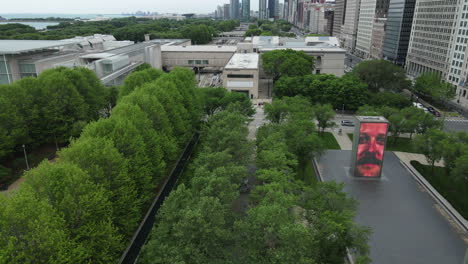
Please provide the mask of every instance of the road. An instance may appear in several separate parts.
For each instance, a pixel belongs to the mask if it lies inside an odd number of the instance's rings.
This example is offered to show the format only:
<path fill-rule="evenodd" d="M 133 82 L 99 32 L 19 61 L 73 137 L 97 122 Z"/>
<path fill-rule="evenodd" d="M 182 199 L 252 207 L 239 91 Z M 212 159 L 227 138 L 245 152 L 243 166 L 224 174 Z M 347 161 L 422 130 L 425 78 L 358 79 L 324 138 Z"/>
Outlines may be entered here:
<path fill-rule="evenodd" d="M 457 131 L 455 132 L 461 131 L 468 132 L 468 120 L 464 119 L 466 120 L 446 120 L 444 123 L 444 131 L 448 132 L 451 131 Z"/>

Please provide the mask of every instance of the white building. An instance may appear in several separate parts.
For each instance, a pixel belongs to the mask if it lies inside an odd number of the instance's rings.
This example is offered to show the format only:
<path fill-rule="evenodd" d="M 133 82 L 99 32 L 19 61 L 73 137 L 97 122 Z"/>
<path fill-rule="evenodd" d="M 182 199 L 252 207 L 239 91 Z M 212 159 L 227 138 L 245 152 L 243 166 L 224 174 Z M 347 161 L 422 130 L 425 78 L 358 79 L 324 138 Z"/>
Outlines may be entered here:
<path fill-rule="evenodd" d="M 245 93 L 251 99 L 259 99 L 259 53 L 235 53 L 229 61 L 224 68 L 223 75 L 223 81 L 224 87 L 230 91 L 233 91 Z"/>

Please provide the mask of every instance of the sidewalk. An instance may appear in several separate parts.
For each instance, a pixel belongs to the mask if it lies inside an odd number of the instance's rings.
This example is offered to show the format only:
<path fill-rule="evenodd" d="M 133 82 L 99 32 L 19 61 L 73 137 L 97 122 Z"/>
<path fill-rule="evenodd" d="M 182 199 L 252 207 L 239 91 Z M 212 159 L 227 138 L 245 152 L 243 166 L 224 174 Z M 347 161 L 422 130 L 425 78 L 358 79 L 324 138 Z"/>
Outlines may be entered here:
<path fill-rule="evenodd" d="M 340 136 L 335 130 L 331 130 L 333 131 L 330 131 L 334 136 L 340 146 L 342 150 L 351 150 L 352 148 L 352 143 L 344 130 L 341 134 Z"/>
<path fill-rule="evenodd" d="M 394 151 L 395 155 L 403 162 L 409 165 L 410 165 L 410 161 L 414 160 L 419 162 L 424 165 L 430 165 L 427 161 L 425 156 L 423 154 L 411 153 L 404 152 Z M 443 167 L 444 165 L 442 161 L 440 161 L 435 163 L 435 166 L 438 166 Z"/>

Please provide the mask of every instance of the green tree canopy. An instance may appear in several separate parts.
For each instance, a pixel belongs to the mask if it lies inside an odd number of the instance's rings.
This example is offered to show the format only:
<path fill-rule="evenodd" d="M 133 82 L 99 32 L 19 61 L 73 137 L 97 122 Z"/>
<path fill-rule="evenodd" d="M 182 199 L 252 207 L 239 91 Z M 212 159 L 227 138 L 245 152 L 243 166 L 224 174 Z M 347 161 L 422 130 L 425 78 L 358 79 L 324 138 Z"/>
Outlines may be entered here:
<path fill-rule="evenodd" d="M 352 74 L 356 75 L 360 79 L 364 82 L 368 84 L 369 90 L 376 92 L 383 90 L 390 91 L 401 91 L 404 89 L 409 89 L 411 86 L 411 81 L 407 79 L 404 69 L 388 61 L 384 60 L 368 60 L 360 63 L 353 68 Z"/>
<path fill-rule="evenodd" d="M 448 100 L 454 98 L 456 92 L 453 86 L 447 82 L 443 81 L 440 75 L 436 73 L 430 72 L 426 72 L 419 76 L 416 80 L 414 87 L 414 91 L 421 94 L 428 95 L 437 100 L 441 100 L 443 101 Z"/>
<path fill-rule="evenodd" d="M 291 49 L 284 50 L 276 50 L 267 52 L 262 54 L 263 68 L 265 72 L 272 77 L 275 82 L 279 80 L 280 77 L 287 76 L 300 76 L 310 74 L 314 68 L 314 63 L 315 59 L 311 56 L 302 51 L 295 51 Z"/>

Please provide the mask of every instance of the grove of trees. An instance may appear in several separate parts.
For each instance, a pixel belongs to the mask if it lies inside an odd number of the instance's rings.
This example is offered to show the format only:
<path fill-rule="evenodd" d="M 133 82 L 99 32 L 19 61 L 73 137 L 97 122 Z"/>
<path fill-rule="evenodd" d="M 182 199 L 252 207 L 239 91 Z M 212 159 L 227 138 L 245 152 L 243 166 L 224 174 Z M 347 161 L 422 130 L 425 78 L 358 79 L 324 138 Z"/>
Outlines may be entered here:
<path fill-rule="evenodd" d="M 348 248 L 358 256 L 358 263 L 369 263 L 367 242 L 370 230 L 354 223 L 356 203 L 342 192 L 342 186 L 335 183 L 319 183 L 309 186 L 296 177 L 299 162 L 320 153 L 322 148 L 309 111 L 310 105 L 305 98 L 285 98 L 287 105 L 280 119 L 269 113 L 269 117 L 274 122 L 260 128 L 257 135 L 257 148 L 255 162 L 252 142 L 248 141 L 247 116 L 239 110 L 240 102 L 233 102 L 224 109 L 212 114 L 202 132 L 200 144 L 185 179 L 170 195 L 162 206 L 150 238 L 140 257 L 140 263 L 333 263 L 342 263 Z M 240 193 L 241 187 L 250 174 L 247 168 L 253 161 L 257 166 L 255 186 L 248 196 L 248 208 L 237 206 L 245 195 Z M 212 101 L 222 100 L 213 90 Z"/>
<path fill-rule="evenodd" d="M 110 20 L 102 21 L 85 22 L 79 21 L 64 21 L 55 26 L 48 26 L 47 31 L 39 31 L 30 26 L 19 24 L 10 24 L 0 25 L 0 39 L 24 39 L 47 40 L 54 40 L 72 38 L 76 36 L 80 36 L 98 34 L 109 34 L 113 35 L 119 40 L 129 40 L 137 42 L 145 41 L 144 35 L 149 33 L 151 38 L 155 39 L 166 38 L 186 38 L 191 39 L 194 44 L 205 44 L 211 41 L 218 32 L 231 31 L 238 26 L 240 22 L 236 20 L 219 21 L 207 19 L 188 19 L 181 21 L 166 19 L 153 20 L 144 18 L 129 17 L 127 18 L 115 18 Z"/>
<path fill-rule="evenodd" d="M 117 261 L 151 201 L 156 194 L 158 184 L 165 178 L 185 143 L 198 125 L 202 111 L 195 90 L 195 75 L 187 69 L 174 69 L 171 73 L 165 74 L 134 87 L 132 91 L 120 98 L 110 117 L 93 121 L 85 126 L 80 136 L 72 140 L 70 145 L 60 151 L 55 162 L 44 161 L 38 166 L 25 174 L 25 179 L 18 189 L 8 195 L 0 194 L 0 263 L 112 263 Z M 82 80 L 74 75 L 84 70 L 67 70 L 62 68 L 44 73 L 36 79 L 28 78 L 12 85 L 31 89 L 37 87 L 49 97 L 36 99 L 56 104 L 62 102 L 63 108 L 56 106 L 45 113 L 54 117 L 44 130 L 48 133 L 42 136 L 48 139 L 54 131 L 56 137 L 65 139 L 72 123 L 82 119 L 87 121 L 92 120 L 89 108 L 100 109 L 95 105 L 88 106 L 87 102 L 94 98 L 89 90 L 84 90 L 92 75 Z M 73 85 L 83 80 L 79 90 Z M 75 76 L 72 81 L 67 80 L 68 75 Z M 88 91 L 87 96 L 80 97 L 83 91 Z M 127 77 L 131 79 L 133 74 L 140 75 L 138 71 Z M 56 93 L 46 92 L 46 87 Z M 55 95 L 61 99 L 53 100 Z M 16 110 L 9 113 L 20 113 Z"/>

